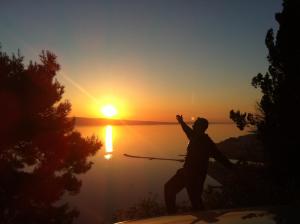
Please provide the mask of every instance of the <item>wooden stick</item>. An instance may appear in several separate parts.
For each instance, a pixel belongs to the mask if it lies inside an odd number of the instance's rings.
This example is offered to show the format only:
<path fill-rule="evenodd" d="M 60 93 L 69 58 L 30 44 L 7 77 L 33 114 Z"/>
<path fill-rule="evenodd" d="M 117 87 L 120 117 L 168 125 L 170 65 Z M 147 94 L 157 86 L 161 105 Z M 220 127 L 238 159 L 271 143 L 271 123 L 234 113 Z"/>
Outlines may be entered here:
<path fill-rule="evenodd" d="M 124 154 L 124 156 L 132 158 L 144 159 L 153 160 L 158 160 L 173 161 L 180 162 L 184 162 L 184 160 L 178 159 L 165 158 L 157 157 L 140 156 L 139 156 L 127 154 Z"/>

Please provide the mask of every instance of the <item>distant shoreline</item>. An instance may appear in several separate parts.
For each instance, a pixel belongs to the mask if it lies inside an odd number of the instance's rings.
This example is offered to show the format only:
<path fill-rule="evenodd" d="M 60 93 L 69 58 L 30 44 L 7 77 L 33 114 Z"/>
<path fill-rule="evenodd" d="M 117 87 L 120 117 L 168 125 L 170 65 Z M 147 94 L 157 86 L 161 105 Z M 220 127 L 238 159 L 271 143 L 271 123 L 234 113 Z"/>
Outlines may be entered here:
<path fill-rule="evenodd" d="M 122 126 L 122 125 L 126 126 L 133 125 L 176 125 L 179 123 L 177 122 L 172 122 L 156 121 L 152 121 L 132 120 L 126 120 L 114 119 L 96 118 L 76 117 L 74 117 L 75 121 L 75 125 L 80 126 L 96 126 L 113 125 Z M 210 122 L 210 124 L 233 124 L 233 122 Z M 192 124 L 194 122 L 187 122 L 188 124 Z"/>

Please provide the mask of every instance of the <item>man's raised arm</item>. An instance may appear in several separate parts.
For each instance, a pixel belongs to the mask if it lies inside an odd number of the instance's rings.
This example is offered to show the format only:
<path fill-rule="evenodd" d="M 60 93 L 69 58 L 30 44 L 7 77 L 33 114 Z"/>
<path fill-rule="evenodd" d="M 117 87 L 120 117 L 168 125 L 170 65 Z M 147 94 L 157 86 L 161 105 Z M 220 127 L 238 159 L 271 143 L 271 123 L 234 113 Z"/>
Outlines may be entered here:
<path fill-rule="evenodd" d="M 176 118 L 179 123 L 181 126 L 186 135 L 187 135 L 188 139 L 190 139 L 192 135 L 193 130 L 183 121 L 183 119 L 182 115 L 176 115 Z"/>

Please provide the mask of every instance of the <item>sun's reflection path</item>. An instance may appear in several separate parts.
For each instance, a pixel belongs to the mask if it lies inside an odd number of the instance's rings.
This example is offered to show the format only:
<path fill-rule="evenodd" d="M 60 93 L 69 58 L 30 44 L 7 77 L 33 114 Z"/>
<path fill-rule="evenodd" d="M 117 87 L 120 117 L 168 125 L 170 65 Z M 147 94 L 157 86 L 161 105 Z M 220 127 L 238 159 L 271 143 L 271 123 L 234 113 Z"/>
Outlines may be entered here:
<path fill-rule="evenodd" d="M 113 146 L 113 139 L 112 134 L 113 136 L 113 130 L 111 125 L 107 125 L 105 131 L 105 153 L 104 158 L 108 160 L 112 158 Z"/>

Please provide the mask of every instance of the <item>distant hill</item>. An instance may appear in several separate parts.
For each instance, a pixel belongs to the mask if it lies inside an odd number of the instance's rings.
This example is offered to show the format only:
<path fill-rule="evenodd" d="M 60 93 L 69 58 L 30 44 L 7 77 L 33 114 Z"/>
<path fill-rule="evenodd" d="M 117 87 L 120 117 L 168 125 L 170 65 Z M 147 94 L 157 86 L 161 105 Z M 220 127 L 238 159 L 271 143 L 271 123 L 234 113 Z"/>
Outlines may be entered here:
<path fill-rule="evenodd" d="M 232 137 L 218 143 L 217 142 L 217 146 L 228 158 L 233 159 L 258 162 L 263 161 L 263 153 L 262 146 L 261 142 L 257 139 L 256 135 L 252 134 L 236 137 Z"/>
<path fill-rule="evenodd" d="M 121 120 L 113 119 L 95 118 L 76 117 L 75 118 L 75 124 L 80 126 L 80 125 L 84 126 L 88 126 L 107 125 L 164 125 L 177 124 L 177 122 L 169 122 L 153 121 L 149 121 L 131 120 Z"/>
<path fill-rule="evenodd" d="M 231 137 L 222 141 L 216 144 L 217 146 L 228 158 L 233 159 L 241 160 L 254 161 L 258 162 L 263 160 L 262 150 L 262 146 L 261 144 L 254 134 L 250 134 L 242 136 L 236 137 Z M 91 126 L 114 125 L 172 125 L 179 124 L 176 122 L 149 121 L 131 120 L 119 120 L 115 119 L 93 118 L 79 117 L 75 117 L 75 124 L 79 126 Z"/>

